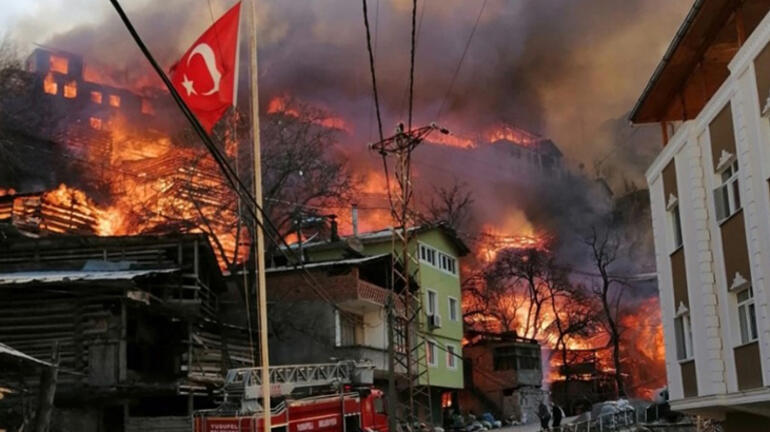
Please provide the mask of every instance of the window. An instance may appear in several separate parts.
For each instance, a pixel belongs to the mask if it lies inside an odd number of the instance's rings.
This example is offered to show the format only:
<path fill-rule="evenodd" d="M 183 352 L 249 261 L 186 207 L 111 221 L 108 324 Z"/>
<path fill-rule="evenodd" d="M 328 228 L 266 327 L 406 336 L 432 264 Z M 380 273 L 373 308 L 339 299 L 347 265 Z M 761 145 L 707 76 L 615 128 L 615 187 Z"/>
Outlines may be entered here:
<path fill-rule="evenodd" d="M 56 72 L 67 75 L 68 71 L 68 58 L 55 55 L 51 55 L 49 59 L 50 71 Z"/>
<path fill-rule="evenodd" d="M 95 103 L 97 104 L 101 104 L 102 102 L 102 93 L 98 91 L 91 91 L 90 96 L 90 100 Z"/>
<path fill-rule="evenodd" d="M 77 82 L 73 80 L 65 84 L 63 88 L 63 95 L 65 98 L 69 98 L 71 99 L 76 97 L 77 95 Z"/>
<path fill-rule="evenodd" d="M 363 318 L 358 315 L 337 311 L 335 311 L 335 346 L 346 346 L 359 345 L 363 343 Z"/>
<path fill-rule="evenodd" d="M 736 160 L 732 163 L 720 173 L 721 181 L 721 185 L 714 190 L 714 198 L 716 210 L 717 221 L 720 222 L 726 219 L 738 211 L 741 207 L 738 176 L 738 161 Z"/>
<path fill-rule="evenodd" d="M 430 316 L 436 315 L 437 307 L 437 292 L 432 290 L 427 290 L 426 307 L 425 305 L 426 310 L 426 314 Z"/>
<path fill-rule="evenodd" d="M 678 204 L 672 207 L 669 211 L 670 219 L 671 226 L 672 236 L 674 243 L 673 248 L 675 250 L 682 246 L 683 242 L 682 235 L 680 215 L 679 208 Z"/>
<path fill-rule="evenodd" d="M 511 345 L 511 346 L 496 347 L 493 352 L 493 367 L 495 371 L 508 370 L 540 370 L 540 353 L 539 346 L 533 347 Z"/>
<path fill-rule="evenodd" d="M 447 367 L 451 369 L 455 369 L 457 364 L 457 357 L 456 350 L 455 346 L 447 344 L 446 346 L 447 356 Z"/>
<path fill-rule="evenodd" d="M 741 340 L 741 344 L 745 344 L 754 341 L 758 339 L 758 335 L 756 319 L 755 305 L 753 297 L 753 289 L 751 286 L 737 293 L 738 311 L 739 324 Z"/>
<path fill-rule="evenodd" d="M 430 366 L 437 366 L 437 361 L 436 344 L 432 341 L 426 341 L 426 351 L 427 361 Z"/>
<path fill-rule="evenodd" d="M 44 92 L 48 94 L 55 95 L 58 93 L 58 84 L 51 73 L 48 73 L 45 78 L 43 82 L 43 88 Z"/>
<path fill-rule="evenodd" d="M 141 112 L 144 114 L 149 115 L 153 115 L 155 112 L 154 107 L 149 99 L 141 99 Z"/>
<path fill-rule="evenodd" d="M 458 309 L 459 304 L 457 299 L 452 297 L 449 297 L 448 303 L 449 309 L 449 320 L 452 321 L 458 321 L 459 319 L 459 307 Z"/>
<path fill-rule="evenodd" d="M 439 251 L 432 247 L 420 243 L 419 248 L 419 258 L 421 261 L 431 265 L 451 274 L 457 275 L 457 259 L 445 253 Z"/>
<path fill-rule="evenodd" d="M 692 333 L 691 323 L 689 313 L 685 313 L 675 319 L 675 334 L 677 354 L 677 360 L 685 360 L 693 358 Z"/>
<path fill-rule="evenodd" d="M 420 260 L 436 267 L 436 250 L 426 245 L 420 244 L 419 248 L 420 250 Z"/>
<path fill-rule="evenodd" d="M 440 269 L 447 272 L 452 274 L 456 274 L 456 259 L 448 255 L 441 252 L 438 252 L 440 259 Z"/>
<path fill-rule="evenodd" d="M 109 104 L 111 106 L 115 107 L 119 107 L 121 102 L 121 99 L 119 95 L 110 94 L 108 98 Z"/>
<path fill-rule="evenodd" d="M 102 119 L 97 117 L 90 117 L 89 119 L 90 127 L 96 130 L 101 130 L 102 128 Z"/>

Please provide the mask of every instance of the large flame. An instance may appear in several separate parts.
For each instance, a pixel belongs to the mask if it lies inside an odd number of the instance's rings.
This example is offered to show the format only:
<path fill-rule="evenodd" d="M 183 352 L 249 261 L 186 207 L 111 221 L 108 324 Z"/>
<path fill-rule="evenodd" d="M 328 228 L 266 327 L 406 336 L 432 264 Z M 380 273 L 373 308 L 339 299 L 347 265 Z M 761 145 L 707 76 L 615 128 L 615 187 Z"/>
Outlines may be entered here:
<path fill-rule="evenodd" d="M 275 97 L 269 101 L 267 109 L 267 114 L 276 114 L 280 113 L 289 116 L 297 118 L 301 117 L 301 112 L 293 104 L 293 99 L 286 95 Z M 344 119 L 326 114 L 325 116 L 317 118 L 311 119 L 312 122 L 327 128 L 340 130 L 348 133 L 352 133 L 352 128 Z"/>

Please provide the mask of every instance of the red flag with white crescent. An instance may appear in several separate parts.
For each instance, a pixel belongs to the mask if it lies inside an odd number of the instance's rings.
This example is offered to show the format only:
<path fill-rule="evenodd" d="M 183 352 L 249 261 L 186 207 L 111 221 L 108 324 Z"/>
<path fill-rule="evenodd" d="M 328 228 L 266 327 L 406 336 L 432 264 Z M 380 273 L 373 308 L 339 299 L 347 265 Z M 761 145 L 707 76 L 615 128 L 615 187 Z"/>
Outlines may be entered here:
<path fill-rule="evenodd" d="M 240 17 L 240 1 L 229 10 L 201 35 L 171 69 L 171 81 L 187 105 L 196 116 L 203 127 L 209 132 L 230 106 L 235 103 L 235 93 L 237 85 L 237 67 L 238 33 Z"/>

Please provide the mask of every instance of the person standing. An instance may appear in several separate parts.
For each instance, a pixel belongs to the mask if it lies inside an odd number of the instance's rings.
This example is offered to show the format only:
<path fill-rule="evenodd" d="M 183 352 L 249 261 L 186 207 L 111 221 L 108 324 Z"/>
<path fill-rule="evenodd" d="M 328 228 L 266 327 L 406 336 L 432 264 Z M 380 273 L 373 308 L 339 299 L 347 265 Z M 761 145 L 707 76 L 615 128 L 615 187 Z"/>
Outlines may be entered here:
<path fill-rule="evenodd" d="M 540 420 L 541 424 L 541 428 L 543 431 L 547 431 L 549 427 L 549 422 L 551 418 L 551 414 L 550 413 L 547 405 L 541 400 L 539 405 L 538 412 L 538 416 Z"/>
<path fill-rule="evenodd" d="M 554 429 L 560 428 L 560 425 L 562 420 L 564 416 L 564 413 L 560 406 L 554 403 L 552 403 L 552 410 L 553 420 L 552 425 Z"/>

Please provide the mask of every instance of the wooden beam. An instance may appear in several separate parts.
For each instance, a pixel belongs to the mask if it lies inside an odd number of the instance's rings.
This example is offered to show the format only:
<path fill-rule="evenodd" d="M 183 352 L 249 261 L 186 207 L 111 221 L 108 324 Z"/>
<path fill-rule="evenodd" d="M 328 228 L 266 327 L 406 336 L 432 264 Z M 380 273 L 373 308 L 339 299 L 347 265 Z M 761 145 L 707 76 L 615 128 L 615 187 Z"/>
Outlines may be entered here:
<path fill-rule="evenodd" d="M 659 124 L 661 125 L 663 144 L 664 148 L 667 144 L 669 139 L 668 134 L 668 122 L 664 121 L 663 121 Z"/>

